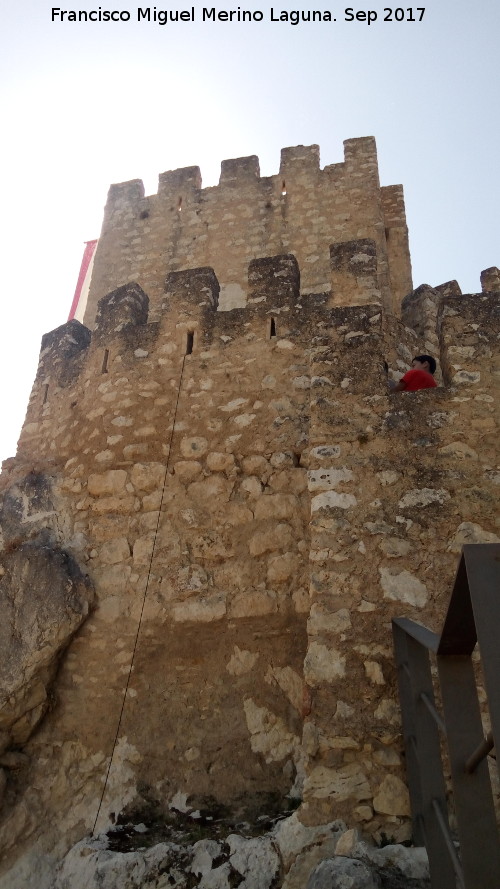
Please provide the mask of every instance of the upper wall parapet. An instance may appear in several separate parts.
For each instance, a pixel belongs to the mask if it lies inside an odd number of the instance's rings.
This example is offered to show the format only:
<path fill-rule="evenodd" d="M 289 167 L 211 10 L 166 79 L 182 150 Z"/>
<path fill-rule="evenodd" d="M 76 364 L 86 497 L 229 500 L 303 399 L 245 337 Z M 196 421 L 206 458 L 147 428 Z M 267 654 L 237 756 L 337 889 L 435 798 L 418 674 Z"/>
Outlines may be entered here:
<path fill-rule="evenodd" d="M 286 147 L 281 150 L 279 173 L 268 177 L 261 177 L 259 159 L 256 155 L 223 160 L 218 185 L 203 189 L 200 167 L 196 166 L 175 169 L 159 174 L 159 184 L 157 194 L 149 196 L 149 200 L 169 193 L 174 189 L 178 191 L 193 189 L 206 191 L 223 186 L 247 185 L 251 183 L 257 184 L 262 180 L 267 183 L 288 175 L 294 177 L 317 177 L 321 174 L 328 176 L 334 173 L 357 178 L 368 178 L 374 175 L 378 184 L 378 165 L 375 141 L 373 137 L 344 140 L 344 162 L 320 167 L 320 149 L 318 145 Z M 111 185 L 108 194 L 107 209 L 123 210 L 125 201 L 134 206 L 145 197 L 144 184 L 139 178 L 125 182 Z M 402 186 L 395 186 L 400 189 L 402 194 Z"/>
<path fill-rule="evenodd" d="M 247 272 L 250 262 L 270 256 L 293 254 L 298 262 L 302 295 L 326 292 L 330 287 L 330 245 L 368 238 L 376 247 L 375 291 L 385 309 L 398 314 L 400 299 L 412 289 L 411 268 L 402 186 L 380 187 L 375 139 L 369 137 L 345 140 L 343 161 L 321 168 L 319 146 L 314 144 L 282 148 L 278 173 L 262 177 L 257 155 L 223 160 L 218 186 L 203 188 L 199 166 L 191 166 L 161 173 L 157 193 L 146 197 L 140 179 L 110 186 L 101 236 L 97 247 L 84 322 L 90 328 L 94 327 L 98 302 L 105 294 L 135 280 L 150 297 L 152 317 L 159 317 L 163 298 L 163 285 L 167 274 L 192 268 L 212 267 L 220 284 L 219 311 L 246 306 L 249 295 Z"/>

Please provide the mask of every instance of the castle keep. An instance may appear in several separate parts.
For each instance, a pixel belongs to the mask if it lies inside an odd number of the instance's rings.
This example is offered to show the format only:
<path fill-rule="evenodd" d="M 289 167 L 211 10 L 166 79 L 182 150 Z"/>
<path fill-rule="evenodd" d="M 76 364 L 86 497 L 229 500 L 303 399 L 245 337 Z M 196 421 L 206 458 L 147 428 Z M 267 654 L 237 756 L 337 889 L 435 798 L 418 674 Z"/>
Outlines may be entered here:
<path fill-rule="evenodd" d="M 495 267 L 482 272 L 480 293 L 462 295 L 456 282 L 413 290 L 402 187 L 380 187 L 374 139 L 348 139 L 343 163 L 320 168 L 318 146 L 283 149 L 279 174 L 260 178 L 257 157 L 223 161 L 219 186 L 202 189 L 198 167 L 162 173 L 157 194 L 146 198 L 140 180 L 110 187 L 83 324 L 73 320 L 46 335 L 16 457 L 6 461 L 0 482 L 0 590 L 3 600 L 0 745 L 4 869 L 63 853 L 84 834 L 110 826 L 125 812 L 219 805 L 256 814 L 269 798 L 301 800 L 298 816 L 307 827 L 341 818 L 376 837 L 409 838 L 409 814 L 390 632 L 390 617 L 403 614 L 440 627 L 462 543 L 499 541 L 498 496 L 500 274 Z M 420 351 L 438 358 L 438 389 L 389 395 L 387 377 L 398 379 Z"/>

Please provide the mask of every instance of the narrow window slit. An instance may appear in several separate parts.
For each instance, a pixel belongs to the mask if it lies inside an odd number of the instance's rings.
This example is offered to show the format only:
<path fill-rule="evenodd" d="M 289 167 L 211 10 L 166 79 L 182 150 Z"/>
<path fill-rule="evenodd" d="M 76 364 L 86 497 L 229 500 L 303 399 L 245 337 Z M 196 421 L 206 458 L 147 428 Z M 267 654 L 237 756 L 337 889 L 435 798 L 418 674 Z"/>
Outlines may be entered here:
<path fill-rule="evenodd" d="M 300 467 L 301 465 L 301 454 L 298 452 L 293 452 L 293 463 L 294 467 Z"/>
<path fill-rule="evenodd" d="M 177 208 L 178 212 L 181 212 L 182 208 L 182 197 L 179 197 L 178 204 Z"/>
<path fill-rule="evenodd" d="M 270 328 L 270 338 L 276 337 L 276 326 L 275 319 L 271 317 Z"/>
<path fill-rule="evenodd" d="M 108 373 L 108 369 L 109 351 L 108 349 L 105 349 L 103 359 L 101 371 L 102 374 L 107 373 Z"/>
<path fill-rule="evenodd" d="M 49 384 L 45 384 L 44 386 L 44 390 L 43 395 L 42 405 L 45 405 L 48 400 L 48 396 Z"/>
<path fill-rule="evenodd" d="M 281 194 L 285 197 L 287 193 L 286 184 L 285 180 L 282 181 L 282 185 Z"/>
<path fill-rule="evenodd" d="M 194 332 L 191 332 L 191 331 L 187 333 L 186 345 L 186 355 L 192 354 L 193 350 L 194 342 Z"/>

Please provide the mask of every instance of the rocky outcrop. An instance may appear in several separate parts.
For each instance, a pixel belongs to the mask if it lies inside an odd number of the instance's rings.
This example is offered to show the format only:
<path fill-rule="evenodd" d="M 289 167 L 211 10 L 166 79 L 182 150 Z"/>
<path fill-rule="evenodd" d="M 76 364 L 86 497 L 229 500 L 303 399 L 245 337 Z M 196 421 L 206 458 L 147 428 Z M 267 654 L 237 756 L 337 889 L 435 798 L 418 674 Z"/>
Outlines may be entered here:
<path fill-rule="evenodd" d="M 58 547 L 30 540 L 2 555 L 0 567 L 0 599 L 2 610 L 2 619 L 0 623 L 0 648 L 2 655 L 0 662 L 0 753 L 12 745 L 24 745 L 49 706 L 49 688 L 56 671 L 60 655 L 88 614 L 94 597 L 93 586 L 89 578 L 80 568 L 73 556 Z"/>
<path fill-rule="evenodd" d="M 345 825 L 338 821 L 312 828 L 302 825 L 295 814 L 276 823 L 269 832 L 256 836 L 233 833 L 218 836 L 216 828 L 200 839 L 193 839 L 193 834 L 206 832 L 208 825 L 197 823 L 198 813 L 192 813 L 191 830 L 184 819 L 183 831 L 173 825 L 171 840 L 150 845 L 155 829 L 143 823 L 123 825 L 97 837 L 84 839 L 71 849 L 57 870 L 49 889 L 114 889 L 118 886 L 128 889 L 195 889 L 228 889 L 237 885 L 242 889 L 308 889 L 416 889 L 428 889 L 429 883 L 426 850 L 393 845 L 380 849 L 361 840 L 356 830 L 345 830 Z M 244 829 L 251 834 L 251 826 L 246 824 Z"/>

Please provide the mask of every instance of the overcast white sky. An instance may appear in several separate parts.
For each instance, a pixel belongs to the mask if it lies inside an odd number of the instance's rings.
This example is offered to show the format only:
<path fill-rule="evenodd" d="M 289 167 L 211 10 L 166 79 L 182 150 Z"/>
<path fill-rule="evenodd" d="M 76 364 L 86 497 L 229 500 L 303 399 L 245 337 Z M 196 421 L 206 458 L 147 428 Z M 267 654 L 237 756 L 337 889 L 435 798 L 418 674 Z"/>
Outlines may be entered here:
<path fill-rule="evenodd" d="M 137 5 L 103 0 L 101 8 L 131 11 L 129 23 L 52 23 L 50 3 L 37 0 L 8 4 L 4 1 L 0 15 L 0 79 L 2 200 L 1 229 L 2 271 L 0 376 L 3 388 L 0 459 L 13 455 L 37 364 L 41 334 L 67 321 L 85 241 L 98 237 L 109 183 L 142 177 L 148 194 L 155 192 L 159 172 L 195 164 L 201 167 L 204 185 L 217 184 L 221 159 L 258 154 L 263 176 L 277 173 L 281 147 L 319 142 L 322 165 L 343 160 L 343 139 L 369 135 L 376 136 L 382 184 L 404 183 L 415 286 L 424 282 L 435 285 L 456 277 L 464 292 L 478 292 L 480 270 L 500 263 L 498 212 L 500 196 L 498 169 L 500 138 L 498 44 L 500 12 L 499 0 L 430 0 L 422 21 L 384 22 L 384 5 L 372 1 L 351 8 L 378 12 L 374 23 L 344 21 L 344 4 L 325 1 L 273 5 L 275 17 L 284 9 L 329 9 L 338 21 L 294 25 L 270 21 L 271 7 L 260 0 L 239 7 L 265 13 L 261 23 L 201 22 L 202 4 L 195 3 L 195 22 L 159 24 L 137 21 Z M 73 0 L 76 9 L 99 9 L 85 0 Z M 419 18 L 417 7 L 399 7 Z M 238 9 L 237 5 L 217 5 L 216 10 Z M 169 9 L 192 9 L 182 1 Z"/>

